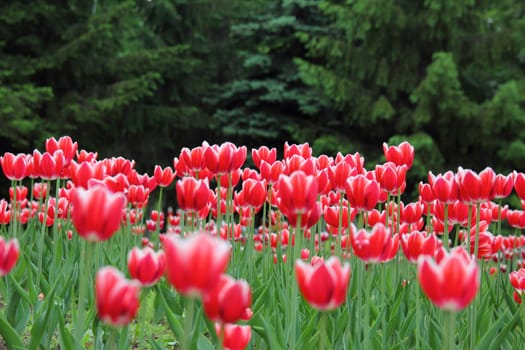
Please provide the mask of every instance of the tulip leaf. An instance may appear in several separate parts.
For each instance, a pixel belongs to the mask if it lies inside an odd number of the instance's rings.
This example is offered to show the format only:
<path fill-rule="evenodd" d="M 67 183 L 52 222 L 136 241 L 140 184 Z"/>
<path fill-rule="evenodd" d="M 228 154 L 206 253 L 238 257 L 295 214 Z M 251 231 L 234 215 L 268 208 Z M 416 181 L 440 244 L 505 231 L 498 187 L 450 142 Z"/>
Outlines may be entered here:
<path fill-rule="evenodd" d="M 184 331 L 182 325 L 180 321 L 170 308 L 167 302 L 165 294 L 162 288 L 159 286 L 158 290 L 161 295 L 162 307 L 168 321 L 170 328 L 176 337 L 178 341 L 184 338 Z"/>
<path fill-rule="evenodd" d="M 496 340 L 499 332 L 504 332 L 510 324 L 513 328 L 515 322 L 519 319 L 520 315 L 519 313 L 516 313 L 510 322 L 508 322 L 508 317 L 506 312 L 504 315 L 500 315 L 496 322 L 492 324 L 491 328 L 488 330 L 478 344 L 476 349 L 487 349 L 492 348 L 491 343 Z M 508 329 L 506 332 L 508 333 Z"/>
<path fill-rule="evenodd" d="M 210 342 L 208 338 L 207 338 L 202 334 L 199 333 L 198 339 L 197 342 L 197 347 L 195 347 L 195 349 L 204 350 L 214 350 L 215 348 Z"/>
<path fill-rule="evenodd" d="M 518 311 L 513 317 L 505 326 L 504 328 L 499 331 L 490 345 L 489 349 L 498 349 L 502 348 L 501 344 L 506 340 L 507 335 L 511 332 L 515 325 L 521 319 L 521 315 Z"/>
<path fill-rule="evenodd" d="M 59 331 L 61 344 L 64 348 L 66 350 L 82 350 L 82 346 L 78 343 L 69 330 L 65 325 L 64 318 L 63 314 L 60 312 L 58 312 L 59 327 Z"/>
<path fill-rule="evenodd" d="M 4 316 L 0 314 L 0 334 L 10 350 L 22 350 L 26 348 L 20 336 L 4 317 Z"/>
<path fill-rule="evenodd" d="M 149 344 L 152 346 L 153 350 L 166 350 L 166 348 L 164 347 L 155 340 L 156 339 L 151 338 L 149 339 L 148 340 Z"/>

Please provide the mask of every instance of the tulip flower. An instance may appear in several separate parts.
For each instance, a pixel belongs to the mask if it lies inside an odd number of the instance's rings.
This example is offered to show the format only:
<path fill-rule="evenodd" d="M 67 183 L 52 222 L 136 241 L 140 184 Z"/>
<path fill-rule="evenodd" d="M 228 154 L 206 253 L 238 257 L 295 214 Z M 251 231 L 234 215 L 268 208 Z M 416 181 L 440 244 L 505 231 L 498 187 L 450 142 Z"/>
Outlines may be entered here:
<path fill-rule="evenodd" d="M 451 311 L 459 311 L 465 308 L 473 300 L 477 293 L 480 285 L 480 270 L 474 258 L 470 257 L 463 247 L 456 247 L 449 253 L 444 252 L 439 254 L 435 261 L 430 257 L 426 256 L 419 259 L 417 276 L 422 289 L 425 295 L 439 308 Z"/>
<path fill-rule="evenodd" d="M 311 175 L 307 176 L 303 171 L 295 171 L 291 176 L 281 175 L 278 186 L 278 193 L 281 199 L 279 207 L 285 215 L 295 214 L 298 215 L 303 214 L 311 210 L 316 203 L 318 191 L 318 184 L 316 178 Z"/>
<path fill-rule="evenodd" d="M 217 284 L 203 295 L 203 305 L 205 314 L 210 320 L 225 323 L 234 323 L 244 318 L 251 305 L 252 298 L 250 286 L 245 280 L 237 280 L 226 274 L 222 274 Z"/>
<path fill-rule="evenodd" d="M 356 230 L 351 230 L 350 238 L 354 253 L 362 260 L 369 263 L 382 263 L 392 260 L 395 256 L 399 248 L 399 234 L 392 235 L 390 229 L 386 228 L 382 223 L 375 224 L 370 232 L 364 229 L 353 232 Z"/>
<path fill-rule="evenodd" d="M 158 165 L 154 167 L 154 178 L 158 185 L 162 187 L 166 187 L 170 185 L 173 181 L 175 177 L 175 175 L 172 168 L 168 167 L 167 167 L 163 169 Z"/>
<path fill-rule="evenodd" d="M 320 260 L 314 265 L 308 264 L 298 259 L 295 264 L 296 279 L 301 293 L 307 302 L 313 307 L 322 311 L 335 309 L 345 302 L 350 276 L 350 267 L 348 263 L 341 264 L 340 260 L 337 257 L 333 256 L 326 261 Z"/>
<path fill-rule="evenodd" d="M 19 256 L 20 250 L 18 241 L 15 237 L 6 242 L 3 237 L 0 236 L 0 277 L 7 275 L 13 268 L 15 266 Z"/>
<path fill-rule="evenodd" d="M 411 144 L 405 141 L 397 146 L 389 146 L 385 143 L 383 143 L 383 149 L 385 157 L 387 162 L 392 162 L 398 166 L 402 165 L 406 165 L 409 170 L 411 168 L 414 160 L 414 148 Z"/>
<path fill-rule="evenodd" d="M 363 175 L 358 175 L 347 180 L 346 185 L 346 194 L 351 206 L 361 212 L 371 210 L 377 205 L 380 195 L 380 187 L 377 181 L 368 179 Z"/>
<path fill-rule="evenodd" d="M 86 190 L 82 188 L 75 188 L 71 193 L 71 200 L 72 210 L 71 219 L 79 235 L 83 238 L 89 241 L 103 241 L 109 239 L 118 229 L 120 225 L 122 214 L 126 204 L 126 199 L 124 195 L 120 193 L 114 193 L 102 185 L 97 185 Z"/>
<path fill-rule="evenodd" d="M 170 284 L 180 293 L 184 295 L 201 296 L 219 282 L 221 274 L 225 271 L 229 262 L 230 254 L 230 248 L 229 244 L 222 240 L 211 236 L 205 233 L 197 233 L 184 239 L 174 236 L 169 235 L 165 237 L 163 244 L 166 257 L 166 268 L 167 278 Z"/>
<path fill-rule="evenodd" d="M 121 272 L 110 266 L 107 266 L 100 269 L 97 273 L 95 283 L 95 297 L 98 317 L 104 322 L 114 326 L 123 326 L 129 324 L 136 314 L 139 307 L 139 301 L 140 287 L 137 282 L 127 280 Z"/>
<path fill-rule="evenodd" d="M 267 146 L 262 146 L 257 149 L 252 149 L 252 159 L 254 163 L 257 168 L 260 168 L 261 161 L 265 161 L 271 165 L 272 164 L 276 161 L 277 152 L 276 148 L 269 149 Z"/>
<path fill-rule="evenodd" d="M 515 290 L 515 292 L 521 296 L 525 291 L 525 268 L 521 268 L 517 271 L 514 271 L 510 273 L 509 278 L 512 286 Z"/>
<path fill-rule="evenodd" d="M 456 175 L 460 198 L 463 202 L 470 203 L 475 203 L 488 201 L 493 199 L 492 196 L 492 191 L 495 181 L 496 173 L 489 167 L 486 168 L 478 174 L 469 169 L 464 169 L 460 167 Z"/>
<path fill-rule="evenodd" d="M 61 150 L 63 153 L 65 160 L 65 165 L 68 165 L 75 156 L 78 148 L 78 143 L 73 141 L 70 136 L 61 136 L 57 141 L 55 137 L 48 138 L 45 142 L 46 151 L 53 155 L 56 151 Z"/>
<path fill-rule="evenodd" d="M 250 341 L 251 337 L 251 326 L 247 325 L 226 324 L 222 324 L 216 323 L 215 328 L 218 338 L 222 340 L 222 348 L 225 350 L 242 350 L 246 349 Z"/>
<path fill-rule="evenodd" d="M 435 235 L 431 234 L 429 235 L 424 232 L 414 231 L 413 233 L 407 234 L 401 236 L 401 244 L 403 252 L 405 256 L 409 262 L 416 263 L 419 257 L 424 255 L 429 256 L 435 256 L 436 251 L 442 246 L 441 241 Z"/>
<path fill-rule="evenodd" d="M 209 203 L 210 197 L 210 192 L 208 182 L 207 180 L 197 180 L 192 177 L 186 177 L 176 182 L 177 199 L 179 206 L 183 211 L 190 212 L 197 212 L 203 209 Z"/>
<path fill-rule="evenodd" d="M 128 268 L 131 278 L 138 280 L 142 285 L 146 287 L 154 285 L 162 276 L 164 274 L 166 262 L 165 255 L 163 251 L 156 252 L 152 249 L 148 247 L 142 249 L 135 247 L 128 253 Z"/>
<path fill-rule="evenodd" d="M 19 154 L 15 155 L 9 152 L 6 152 L 3 157 L 0 157 L 0 161 L 3 173 L 10 180 L 21 180 L 29 175 L 28 170 L 29 165 L 31 156 L 24 154 Z"/>

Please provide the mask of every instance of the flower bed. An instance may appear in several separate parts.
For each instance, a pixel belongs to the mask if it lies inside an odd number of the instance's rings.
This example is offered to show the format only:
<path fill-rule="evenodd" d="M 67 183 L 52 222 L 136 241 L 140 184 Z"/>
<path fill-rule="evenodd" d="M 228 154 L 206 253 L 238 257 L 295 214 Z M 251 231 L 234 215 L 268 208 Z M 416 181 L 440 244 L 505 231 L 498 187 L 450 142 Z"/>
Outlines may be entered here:
<path fill-rule="evenodd" d="M 525 211 L 502 204 L 510 195 L 525 199 L 525 173 L 497 174 L 489 167 L 478 173 L 465 168 L 434 175 L 419 184 L 419 200 L 407 204 L 402 201 L 407 175 L 414 158 L 414 148 L 405 142 L 397 146 L 383 145 L 386 162 L 368 170 L 359 154 L 314 157 L 308 144 L 284 146 L 283 158 L 277 161 L 277 150 L 261 147 L 250 152 L 254 168 L 245 167 L 248 149 L 230 143 L 184 148 L 171 167 L 156 166 L 151 175 L 136 172 L 134 161 L 119 157 L 97 160 L 97 154 L 80 150 L 70 137 L 48 138 L 44 153 L 18 154 L 5 153 L 1 160 L 3 173 L 11 182 L 10 199 L 0 201 L 1 236 L 0 243 L 0 333 L 9 349 L 173 349 L 262 349 L 355 349 L 520 348 L 525 332 L 525 306 L 521 304 L 525 283 L 523 256 Z M 163 195 L 178 208 L 163 210 Z M 158 202 L 148 202 L 153 193 Z"/>

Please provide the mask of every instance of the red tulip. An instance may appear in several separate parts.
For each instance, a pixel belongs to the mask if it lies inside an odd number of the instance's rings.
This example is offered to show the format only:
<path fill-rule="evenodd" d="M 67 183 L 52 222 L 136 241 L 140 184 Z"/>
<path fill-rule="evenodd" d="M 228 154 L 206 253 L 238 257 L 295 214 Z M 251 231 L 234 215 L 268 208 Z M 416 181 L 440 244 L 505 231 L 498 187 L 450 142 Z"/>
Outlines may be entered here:
<path fill-rule="evenodd" d="M 446 310 L 459 311 L 463 309 L 473 300 L 477 293 L 480 285 L 480 271 L 475 259 L 470 257 L 463 247 L 456 247 L 449 254 L 444 251 L 435 261 L 431 258 L 427 256 L 421 258 L 418 262 L 418 279 L 425 295 L 438 307 Z"/>
<path fill-rule="evenodd" d="M 88 152 L 84 150 L 80 150 L 79 152 L 77 149 L 76 155 L 77 161 L 79 164 L 85 162 L 94 162 L 97 160 L 98 154 L 97 152 Z"/>
<path fill-rule="evenodd" d="M 424 205 L 420 202 L 413 202 L 415 203 L 410 203 L 403 207 L 402 206 L 401 212 L 401 216 L 403 221 L 409 224 L 413 224 L 418 222 L 421 217 L 423 213 Z"/>
<path fill-rule="evenodd" d="M 515 171 L 514 174 L 514 188 L 518 196 L 521 200 L 525 200 L 525 173 L 519 173 Z"/>
<path fill-rule="evenodd" d="M 412 233 L 403 235 L 401 237 L 401 244 L 403 252 L 405 256 L 409 262 L 416 263 L 419 257 L 424 255 L 429 256 L 435 256 L 436 251 L 442 246 L 441 241 L 435 235 L 431 234 L 429 235 L 424 232 L 414 231 Z"/>
<path fill-rule="evenodd" d="M 383 143 L 383 149 L 385 157 L 387 162 L 392 162 L 398 166 L 402 165 L 406 165 L 409 170 L 412 166 L 414 158 L 414 148 L 411 144 L 405 141 L 397 146 L 389 146 L 385 143 Z"/>
<path fill-rule="evenodd" d="M 276 161 L 277 152 L 276 148 L 269 149 L 267 146 L 262 146 L 257 149 L 252 149 L 252 159 L 255 165 L 255 167 L 260 168 L 261 161 L 265 161 L 271 165 L 272 164 Z"/>
<path fill-rule="evenodd" d="M 430 185 L 431 184 L 420 182 L 418 187 L 421 200 L 426 203 L 430 203 L 434 201 L 435 200 L 435 196 Z"/>
<path fill-rule="evenodd" d="M 154 178 L 158 185 L 162 187 L 166 187 L 170 185 L 173 181 L 175 177 L 175 175 L 173 171 L 170 167 L 167 167 L 163 169 L 158 165 L 154 167 Z"/>
<path fill-rule="evenodd" d="M 509 276 L 512 287 L 516 290 L 517 293 L 521 295 L 525 290 L 525 268 L 521 268 L 517 271 L 515 271 L 511 272 Z"/>
<path fill-rule="evenodd" d="M 220 145 L 222 146 L 215 145 L 209 146 L 204 152 L 204 159 L 207 169 L 214 174 L 223 175 L 235 170 L 240 169 L 246 159 L 246 146 L 237 147 L 232 142 L 226 142 Z"/>
<path fill-rule="evenodd" d="M 108 176 L 112 176 L 116 175 L 120 173 L 127 176 L 130 172 L 134 170 L 135 162 L 134 160 L 130 160 L 123 157 L 114 157 L 106 159 L 100 161 L 105 165 Z"/>
<path fill-rule="evenodd" d="M 97 273 L 95 283 L 95 295 L 98 317 L 104 322 L 114 326 L 123 326 L 129 324 L 136 314 L 139 307 L 139 303 L 140 285 L 135 281 L 129 281 L 117 270 L 113 267 L 107 266 L 100 269 Z"/>
<path fill-rule="evenodd" d="M 279 178 L 284 171 L 285 167 L 284 163 L 280 161 L 276 161 L 271 164 L 263 160 L 260 164 L 260 173 L 262 178 L 266 180 L 270 184 L 274 184 L 278 182 Z"/>
<path fill-rule="evenodd" d="M 247 325 L 226 324 L 222 324 L 216 323 L 215 328 L 218 338 L 222 338 L 222 346 L 224 350 L 242 350 L 246 349 L 250 341 L 251 337 L 251 326 Z"/>
<path fill-rule="evenodd" d="M 106 177 L 106 168 L 102 162 L 83 162 L 78 164 L 74 161 L 70 163 L 70 176 L 72 181 L 76 187 L 88 188 L 88 183 L 90 179 L 96 179 L 101 180 Z"/>
<path fill-rule="evenodd" d="M 180 293 L 184 295 L 193 295 L 200 296 L 212 288 L 219 282 L 221 274 L 226 270 L 230 256 L 230 248 L 229 244 L 222 240 L 203 233 L 198 233 L 184 239 L 170 235 L 166 236 L 163 243 L 166 256 L 166 266 L 167 278 L 171 285 Z"/>
<path fill-rule="evenodd" d="M 355 255 L 365 262 L 372 263 L 382 263 L 392 260 L 395 256 L 399 247 L 399 234 L 392 235 L 390 229 L 386 228 L 382 223 L 378 223 L 373 226 L 372 230 L 368 232 L 364 229 L 359 230 L 356 232 L 351 232 L 350 237 L 351 242 Z"/>
<path fill-rule="evenodd" d="M 514 177 L 512 173 L 506 176 L 502 174 L 497 174 L 494 180 L 494 183 L 491 194 L 491 198 L 505 198 L 509 196 L 513 189 L 514 185 Z"/>
<path fill-rule="evenodd" d="M 306 158 L 301 157 L 303 156 L 297 155 L 292 155 L 291 157 L 284 160 L 285 168 L 284 173 L 288 175 L 292 174 L 297 171 L 302 171 L 308 175 L 316 175 L 317 170 L 314 159 L 312 157 Z"/>
<path fill-rule="evenodd" d="M 15 155 L 9 152 L 6 152 L 3 157 L 0 158 L 3 174 L 10 180 L 21 180 L 30 175 L 28 169 L 31 157 L 30 155 L 23 154 L 19 154 Z"/>
<path fill-rule="evenodd" d="M 7 275 L 13 268 L 15 266 L 19 256 L 20 250 L 18 241 L 15 237 L 6 242 L 2 236 L 0 236 L 0 277 Z"/>
<path fill-rule="evenodd" d="M 344 156 L 340 153 L 337 153 L 335 161 L 336 164 L 342 161 L 343 161 L 349 164 L 353 168 L 351 169 L 355 169 L 356 174 L 363 174 L 365 173 L 364 164 L 364 157 L 363 157 L 357 152 L 354 154 L 348 154 Z"/>
<path fill-rule="evenodd" d="M 348 263 L 342 265 L 339 259 L 332 255 L 328 260 L 324 261 L 320 260 L 314 265 L 308 264 L 298 259 L 295 264 L 295 269 L 297 282 L 302 295 L 311 306 L 319 310 L 333 310 L 345 302 L 350 276 L 350 267 Z"/>
<path fill-rule="evenodd" d="M 459 199 L 459 189 L 457 184 L 455 174 L 448 170 L 445 174 L 439 174 L 435 176 L 429 171 L 429 184 L 431 185 L 433 193 L 436 199 L 442 202 L 446 203 L 450 203 Z"/>
<path fill-rule="evenodd" d="M 492 200 L 492 191 L 495 181 L 495 172 L 489 167 L 486 168 L 478 174 L 469 169 L 464 170 L 460 167 L 456 175 L 460 198 L 463 201 L 467 203 L 477 203 Z"/>
<path fill-rule="evenodd" d="M 152 248 L 147 247 L 142 250 L 135 246 L 128 254 L 128 268 L 131 278 L 138 280 L 143 286 L 150 286 L 155 284 L 162 276 L 164 274 L 166 262 L 164 251 L 155 252 Z"/>
<path fill-rule="evenodd" d="M 252 299 L 250 285 L 244 280 L 237 280 L 226 274 L 222 274 L 217 284 L 203 295 L 203 305 L 205 314 L 210 320 L 225 323 L 234 323 L 244 318 L 248 309 L 250 308 Z"/>
<path fill-rule="evenodd" d="M 403 192 L 406 186 L 406 179 L 407 165 L 402 165 L 398 166 L 391 162 L 388 162 L 382 165 L 376 165 L 375 172 L 376 179 L 382 189 L 391 194 L 395 195 L 399 193 L 399 192 Z"/>
<path fill-rule="evenodd" d="M 349 177 L 357 175 L 357 172 L 355 168 L 353 169 L 348 163 L 344 162 L 340 162 L 335 165 L 328 168 L 328 175 L 332 188 L 336 191 L 341 192 L 345 192 L 346 183 Z"/>
<path fill-rule="evenodd" d="M 521 229 L 525 229 L 525 211 L 521 210 L 508 210 L 507 213 L 507 221 L 511 227 Z"/>
<path fill-rule="evenodd" d="M 133 206 L 138 208 L 142 208 L 145 207 L 149 198 L 149 190 L 142 185 L 130 185 L 128 188 L 127 194 L 128 202 Z"/>
<path fill-rule="evenodd" d="M 75 156 L 78 148 L 78 143 L 73 141 L 70 136 L 64 136 L 60 137 L 58 141 L 53 137 L 49 138 L 45 141 L 45 145 L 46 151 L 53 155 L 56 151 L 61 150 L 65 158 L 65 165 L 68 165 Z"/>
<path fill-rule="evenodd" d="M 278 186 L 278 194 L 281 200 L 279 207 L 285 215 L 300 214 L 304 214 L 313 208 L 316 202 L 318 193 L 318 184 L 316 179 L 313 175 L 307 176 L 303 171 L 298 171 L 289 176 L 285 175 L 281 175 Z"/>
<path fill-rule="evenodd" d="M 346 194 L 351 206 L 361 212 L 371 210 L 377 205 L 380 195 L 380 185 L 374 180 L 369 180 L 365 175 L 358 175 L 349 179 L 346 184 Z"/>
<path fill-rule="evenodd" d="M 245 206 L 253 208 L 257 211 L 261 208 L 265 201 L 267 193 L 266 188 L 266 181 L 260 181 L 249 179 L 244 181 L 242 185 L 242 190 L 235 196 L 237 201 L 236 205 L 241 206 Z M 239 205 L 242 203 L 244 205 Z"/>
<path fill-rule="evenodd" d="M 198 212 L 208 205 L 210 198 L 210 191 L 207 179 L 201 180 L 197 180 L 192 177 L 185 177 L 176 182 L 177 200 L 180 208 L 184 211 L 193 213 Z"/>
<path fill-rule="evenodd" d="M 102 185 L 98 185 L 86 190 L 82 188 L 75 188 L 71 193 L 71 203 L 73 207 L 71 217 L 73 223 L 79 235 L 83 238 L 89 241 L 101 241 L 109 239 L 118 229 L 120 225 L 122 214 L 126 204 L 126 199 L 124 195 L 120 193 L 114 193 Z"/>
<path fill-rule="evenodd" d="M 312 155 L 312 150 L 308 143 L 300 144 L 299 145 L 295 144 L 289 145 L 288 142 L 285 142 L 284 149 L 284 159 L 286 159 L 290 158 L 294 155 L 298 155 L 304 158 L 305 159 L 310 158 Z"/>

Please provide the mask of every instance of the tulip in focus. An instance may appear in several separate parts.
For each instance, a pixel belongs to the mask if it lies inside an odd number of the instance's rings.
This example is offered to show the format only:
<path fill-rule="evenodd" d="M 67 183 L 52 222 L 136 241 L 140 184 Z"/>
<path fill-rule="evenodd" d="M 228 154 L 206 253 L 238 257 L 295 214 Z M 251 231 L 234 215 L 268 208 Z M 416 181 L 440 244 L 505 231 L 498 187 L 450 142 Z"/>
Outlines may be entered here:
<path fill-rule="evenodd" d="M 364 229 L 358 230 L 356 233 L 355 230 L 351 231 L 350 238 L 354 253 L 358 257 L 362 260 L 369 263 L 383 263 L 392 260 L 395 256 L 399 247 L 399 234 L 392 235 L 390 230 L 382 223 L 375 224 L 370 232 Z"/>
<path fill-rule="evenodd" d="M 162 276 L 164 274 L 166 262 L 165 255 L 163 251 L 156 252 L 148 246 L 142 250 L 135 246 L 128 254 L 128 268 L 131 278 L 138 280 L 142 285 L 146 287 L 154 285 Z"/>
<path fill-rule="evenodd" d="M 123 326 L 129 324 L 136 314 L 139 307 L 139 303 L 140 285 L 135 281 L 128 281 L 121 272 L 110 266 L 107 266 L 100 269 L 97 273 L 95 283 L 95 297 L 98 317 L 104 322 L 114 326 Z"/>
<path fill-rule="evenodd" d="M 426 256 L 419 259 L 417 276 L 422 289 L 425 295 L 438 307 L 445 310 L 454 311 L 460 311 L 470 304 L 476 295 L 480 286 L 480 270 L 475 259 L 470 256 L 463 247 L 456 247 L 450 253 L 446 253 L 443 249 L 443 254 L 439 254 L 435 261 L 430 257 Z"/>
<path fill-rule="evenodd" d="M 340 261 L 337 257 L 333 256 L 325 261 L 320 260 L 314 265 L 308 264 L 298 259 L 295 264 L 295 269 L 297 282 L 302 295 L 311 306 L 322 311 L 335 309 L 345 302 L 350 276 L 350 267 L 348 263 L 342 265 Z"/>
<path fill-rule="evenodd" d="M 0 277 L 7 275 L 13 268 L 15 266 L 19 256 L 20 250 L 18 241 L 15 237 L 6 242 L 3 237 L 0 236 Z"/>

